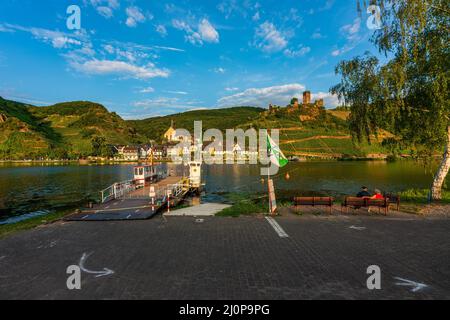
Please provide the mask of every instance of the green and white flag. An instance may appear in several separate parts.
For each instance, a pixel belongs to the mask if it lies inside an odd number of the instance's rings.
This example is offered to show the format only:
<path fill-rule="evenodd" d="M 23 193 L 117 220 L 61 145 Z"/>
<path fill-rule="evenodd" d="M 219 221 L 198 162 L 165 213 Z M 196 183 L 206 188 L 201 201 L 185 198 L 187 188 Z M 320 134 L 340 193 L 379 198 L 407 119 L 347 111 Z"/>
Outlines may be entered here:
<path fill-rule="evenodd" d="M 277 144 L 273 141 L 271 137 L 267 134 L 267 140 L 268 154 L 270 157 L 271 162 L 281 168 L 287 165 L 289 161 L 288 160 L 282 152 Z"/>

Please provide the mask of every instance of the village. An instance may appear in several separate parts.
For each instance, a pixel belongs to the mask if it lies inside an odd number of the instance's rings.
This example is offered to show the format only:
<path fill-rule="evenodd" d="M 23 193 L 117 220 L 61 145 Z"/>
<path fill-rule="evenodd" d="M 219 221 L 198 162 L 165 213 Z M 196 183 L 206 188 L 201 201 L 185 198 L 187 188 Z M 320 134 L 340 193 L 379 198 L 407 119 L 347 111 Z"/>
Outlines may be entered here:
<path fill-rule="evenodd" d="M 158 144 L 154 143 L 145 145 L 125 146 L 112 146 L 115 155 L 113 159 L 108 160 L 132 162 L 141 161 L 168 161 L 180 157 L 184 155 L 197 153 L 200 149 L 202 155 L 208 155 L 227 159 L 246 160 L 253 157 L 258 157 L 258 152 L 246 150 L 245 146 L 238 142 L 234 143 L 233 151 L 224 151 L 225 147 L 223 143 L 219 143 L 219 148 L 213 148 L 214 139 L 205 142 L 195 141 L 194 137 L 178 136 L 174 123 L 173 123 L 164 135 L 164 139 L 162 144 Z M 98 158 L 90 157 L 90 160 L 98 160 Z"/>
<path fill-rule="evenodd" d="M 138 161 L 165 161 L 179 157 L 183 155 L 196 153 L 201 147 L 201 154 L 227 159 L 238 160 L 246 160 L 258 158 L 258 152 L 247 147 L 241 142 L 235 140 L 233 150 L 225 150 L 226 148 L 222 142 L 214 145 L 215 139 L 206 139 L 209 141 L 195 141 L 195 137 L 177 134 L 177 129 L 173 119 L 171 125 L 163 135 L 162 143 L 160 145 L 153 140 L 151 144 L 126 146 L 120 145 L 116 145 L 112 146 L 114 157 L 108 160 L 133 162 Z M 299 123 L 314 120 L 319 116 L 321 112 L 325 112 L 325 104 L 323 99 L 318 99 L 312 103 L 312 95 L 310 91 L 305 91 L 303 94 L 303 100 L 301 103 L 298 98 L 292 98 L 290 103 L 285 107 L 276 106 L 269 104 L 268 110 L 262 114 L 265 116 L 275 115 L 278 113 L 285 111 L 289 114 L 299 113 Z M 98 158 L 90 157 L 89 160 L 98 160 Z"/>

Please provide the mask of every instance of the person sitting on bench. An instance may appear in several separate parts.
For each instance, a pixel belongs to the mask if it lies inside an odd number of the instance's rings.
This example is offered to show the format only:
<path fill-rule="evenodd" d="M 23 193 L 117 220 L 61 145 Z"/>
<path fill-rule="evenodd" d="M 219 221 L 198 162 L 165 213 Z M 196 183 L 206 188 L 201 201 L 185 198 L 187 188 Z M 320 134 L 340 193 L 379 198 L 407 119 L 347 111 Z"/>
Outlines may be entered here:
<path fill-rule="evenodd" d="M 375 195 L 370 198 L 373 199 L 378 199 L 383 200 L 385 198 L 382 193 L 379 189 L 375 189 Z"/>
<path fill-rule="evenodd" d="M 373 197 L 372 196 L 368 191 L 368 188 L 364 186 L 360 189 L 362 190 L 357 194 L 358 199 L 359 198 Z"/>

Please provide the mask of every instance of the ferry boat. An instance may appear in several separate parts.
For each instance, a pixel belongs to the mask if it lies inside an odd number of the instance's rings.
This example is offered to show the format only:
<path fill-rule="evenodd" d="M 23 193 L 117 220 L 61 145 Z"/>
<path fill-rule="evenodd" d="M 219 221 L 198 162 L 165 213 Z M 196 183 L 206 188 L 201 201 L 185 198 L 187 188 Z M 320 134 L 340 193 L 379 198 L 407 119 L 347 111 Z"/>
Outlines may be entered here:
<path fill-rule="evenodd" d="M 155 166 L 151 165 L 144 165 L 140 166 L 135 166 L 133 171 L 134 173 L 134 177 L 133 181 L 134 185 L 138 188 L 143 188 L 149 185 L 158 181 L 163 178 L 163 173 L 158 171 Z"/>

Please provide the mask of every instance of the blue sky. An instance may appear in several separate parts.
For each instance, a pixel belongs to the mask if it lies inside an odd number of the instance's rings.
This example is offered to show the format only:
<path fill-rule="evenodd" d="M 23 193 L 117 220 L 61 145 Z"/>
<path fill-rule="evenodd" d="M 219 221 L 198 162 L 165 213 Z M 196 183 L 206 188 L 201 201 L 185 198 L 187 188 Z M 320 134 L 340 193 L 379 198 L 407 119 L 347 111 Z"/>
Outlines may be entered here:
<path fill-rule="evenodd" d="M 257 0 L 230 0 L 216 1 L 194 0 L 171 1 L 151 0 L 1 0 L 0 5 L 0 95 L 6 98 L 42 105 L 65 101 L 86 100 L 98 102 L 127 119 L 170 114 L 190 110 L 245 105 L 267 107 L 269 103 L 287 105 L 291 96 L 300 96 L 305 89 L 313 92 L 315 98 L 324 97 L 328 107 L 337 106 L 337 99 L 328 93 L 330 87 L 338 82 L 333 70 L 338 62 L 374 49 L 369 39 L 373 31 L 366 26 L 367 14 L 358 17 L 355 1 L 341 0 Z M 66 8 L 71 5 L 78 5 L 81 9 L 81 30 L 68 30 Z"/>

